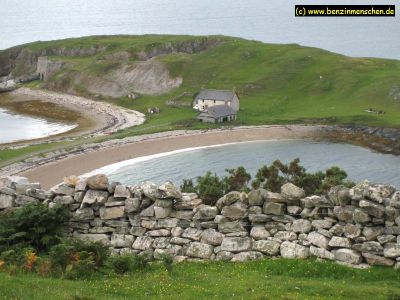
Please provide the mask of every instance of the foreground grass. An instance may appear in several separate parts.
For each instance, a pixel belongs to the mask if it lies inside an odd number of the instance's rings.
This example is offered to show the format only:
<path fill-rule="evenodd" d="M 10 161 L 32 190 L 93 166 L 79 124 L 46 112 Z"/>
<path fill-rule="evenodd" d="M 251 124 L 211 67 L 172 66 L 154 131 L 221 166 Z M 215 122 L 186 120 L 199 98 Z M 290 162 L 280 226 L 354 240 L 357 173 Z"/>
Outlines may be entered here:
<path fill-rule="evenodd" d="M 366 270 L 356 270 L 329 262 L 318 262 L 311 260 L 304 261 L 279 259 L 280 260 L 267 260 L 244 263 L 224 263 L 220 262 L 200 263 L 189 262 L 175 265 L 171 275 L 160 265 L 153 265 L 149 271 L 142 273 L 137 273 L 124 276 L 103 276 L 95 279 L 82 281 L 72 281 L 59 279 L 43 278 L 28 274 L 23 274 L 12 276 L 0 272 L 0 299 L 158 299 L 263 299 L 400 299 L 400 272 L 389 268 L 373 268 Z"/>

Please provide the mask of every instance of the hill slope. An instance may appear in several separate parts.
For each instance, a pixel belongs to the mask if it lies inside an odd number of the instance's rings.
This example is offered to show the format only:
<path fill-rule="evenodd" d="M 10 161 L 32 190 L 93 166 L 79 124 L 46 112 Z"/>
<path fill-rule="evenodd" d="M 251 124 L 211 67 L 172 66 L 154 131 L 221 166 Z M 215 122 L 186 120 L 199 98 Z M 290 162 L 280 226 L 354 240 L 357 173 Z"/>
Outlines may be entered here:
<path fill-rule="evenodd" d="M 167 123 L 178 127 L 199 126 L 194 119 L 196 113 L 189 108 L 194 95 L 202 88 L 236 89 L 241 98 L 241 108 L 237 124 L 294 123 L 350 123 L 377 126 L 400 127 L 400 61 L 368 58 L 352 58 L 317 49 L 293 45 L 278 45 L 221 36 L 200 37 L 184 36 L 101 36 L 46 42 L 38 42 L 17 47 L 0 52 L 0 76 L 10 75 L 17 77 L 35 74 L 37 57 L 47 55 L 53 60 L 63 62 L 63 67 L 44 82 L 35 82 L 40 86 L 54 90 L 112 101 L 124 106 L 144 112 L 150 107 L 158 106 L 162 113 L 149 119 L 154 125 Z M 133 100 L 127 97 L 131 93 L 140 94 L 140 98 Z M 370 108 L 383 114 L 365 112 Z"/>

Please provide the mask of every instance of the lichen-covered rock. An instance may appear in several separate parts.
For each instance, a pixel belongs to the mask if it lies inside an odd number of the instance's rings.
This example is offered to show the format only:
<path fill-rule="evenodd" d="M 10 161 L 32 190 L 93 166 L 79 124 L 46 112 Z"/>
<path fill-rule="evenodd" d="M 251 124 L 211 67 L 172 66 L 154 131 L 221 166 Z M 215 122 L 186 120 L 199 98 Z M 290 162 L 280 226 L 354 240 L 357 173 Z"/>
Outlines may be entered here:
<path fill-rule="evenodd" d="M 384 256 L 384 257 L 391 258 L 395 258 L 400 257 L 400 244 L 396 243 L 389 243 L 385 244 L 383 252 Z"/>
<path fill-rule="evenodd" d="M 326 249 L 328 248 L 329 240 L 328 238 L 323 235 L 319 233 L 314 231 L 315 232 L 310 232 L 307 237 L 307 240 L 314 245 L 320 248 Z"/>
<path fill-rule="evenodd" d="M 94 213 L 93 208 L 87 207 L 89 208 L 81 208 L 75 211 L 71 216 L 73 220 L 89 220 L 94 219 Z"/>
<path fill-rule="evenodd" d="M 373 241 L 369 241 L 364 243 L 361 245 L 361 252 L 366 253 L 378 254 L 377 255 L 383 254 L 383 249 L 384 249 L 379 242 Z"/>
<path fill-rule="evenodd" d="M 226 251 L 236 253 L 234 252 L 250 251 L 252 248 L 252 241 L 250 238 L 236 237 L 227 237 L 222 240 L 221 249 L 222 251 Z"/>
<path fill-rule="evenodd" d="M 133 249 L 140 250 L 147 250 L 151 249 L 152 244 L 154 240 L 153 238 L 147 236 L 143 236 L 141 237 L 137 237 L 134 242 L 132 246 Z"/>
<path fill-rule="evenodd" d="M 361 234 L 361 227 L 358 225 L 354 225 L 349 223 L 344 226 L 344 234 L 347 238 L 354 239 L 360 236 Z"/>
<path fill-rule="evenodd" d="M 64 183 L 65 184 L 60 184 L 52 188 L 51 191 L 58 195 L 60 195 L 73 196 L 75 192 L 75 187 L 73 187 Z"/>
<path fill-rule="evenodd" d="M 350 249 L 339 249 L 334 251 L 335 259 L 342 262 L 350 264 L 359 264 L 362 262 L 362 258 L 360 254 L 354 250 Z"/>
<path fill-rule="evenodd" d="M 234 191 L 232 191 L 219 199 L 216 204 L 216 207 L 220 210 L 222 210 L 223 207 L 226 206 L 230 205 L 238 201 L 241 201 L 241 196 L 240 192 Z"/>
<path fill-rule="evenodd" d="M 40 202 L 38 199 L 31 197 L 23 195 L 18 195 L 15 199 L 15 206 L 24 206 L 28 204 L 36 204 Z"/>
<path fill-rule="evenodd" d="M 186 255 L 190 257 L 206 259 L 209 259 L 213 253 L 213 251 L 214 247 L 210 245 L 202 243 L 196 242 L 192 242 L 189 246 L 186 252 Z"/>
<path fill-rule="evenodd" d="M 282 257 L 286 258 L 295 259 L 295 258 L 302 259 L 308 258 L 310 254 L 309 249 L 309 248 L 304 246 L 287 241 L 284 241 L 280 246 L 280 253 Z"/>
<path fill-rule="evenodd" d="M 86 182 L 88 187 L 93 190 L 108 190 L 108 186 L 109 184 L 107 176 L 103 174 L 98 174 L 87 178 Z"/>
<path fill-rule="evenodd" d="M 354 206 L 335 206 L 333 211 L 334 215 L 338 218 L 338 220 L 350 223 L 354 220 L 353 219 Z"/>
<path fill-rule="evenodd" d="M 267 202 L 265 202 L 264 205 L 263 210 L 264 214 L 269 215 L 284 215 L 286 210 L 286 205 L 281 203 Z"/>
<path fill-rule="evenodd" d="M 313 195 L 315 196 L 311 196 L 301 199 L 301 204 L 302 202 L 303 207 L 308 208 L 319 207 L 323 207 L 328 208 L 333 207 L 333 205 L 330 200 L 329 200 L 324 196 L 319 196 Z"/>
<path fill-rule="evenodd" d="M 244 262 L 263 258 L 263 255 L 259 252 L 253 251 L 250 251 L 246 252 L 242 252 L 234 255 L 231 260 L 233 262 Z"/>
<path fill-rule="evenodd" d="M 15 203 L 15 196 L 13 196 L 5 194 L 0 194 L 0 209 L 10 208 L 14 207 Z"/>
<path fill-rule="evenodd" d="M 129 198 L 125 200 L 125 209 L 126 213 L 130 213 L 139 212 L 140 210 L 140 200 L 137 198 Z"/>
<path fill-rule="evenodd" d="M 267 255 L 272 256 L 278 255 L 280 250 L 280 243 L 276 241 L 272 240 L 259 240 L 253 243 L 253 250 L 256 251 L 261 252 Z"/>
<path fill-rule="evenodd" d="M 85 195 L 82 201 L 82 205 L 84 206 L 87 205 L 91 205 L 97 203 L 102 204 L 106 203 L 106 202 L 108 198 L 108 193 L 107 191 L 97 190 L 88 190 Z"/>
<path fill-rule="evenodd" d="M 100 210 L 100 218 L 104 220 L 118 219 L 124 217 L 124 210 L 125 210 L 124 206 L 118 206 L 114 207 L 109 207 L 111 208 L 101 207 Z"/>
<path fill-rule="evenodd" d="M 221 244 L 224 237 L 224 236 L 222 233 L 218 232 L 214 229 L 207 229 L 203 231 L 201 235 L 201 243 L 209 244 L 215 246 L 217 246 Z"/>
<path fill-rule="evenodd" d="M 384 228 L 382 227 L 364 227 L 362 232 L 365 237 L 368 241 L 376 240 L 376 238 L 384 232 Z"/>
<path fill-rule="evenodd" d="M 276 238 L 283 241 L 293 241 L 297 239 L 297 234 L 291 231 L 279 231 L 275 233 L 274 238 Z"/>
<path fill-rule="evenodd" d="M 260 226 L 254 226 L 256 227 L 252 227 L 250 234 L 251 237 L 256 240 L 264 240 L 271 236 L 269 232 L 264 228 L 266 227 Z"/>
<path fill-rule="evenodd" d="M 369 253 L 362 253 L 362 255 L 366 260 L 369 265 L 382 266 L 387 266 L 389 267 L 394 265 L 394 261 L 390 259 L 384 257 Z"/>
<path fill-rule="evenodd" d="M 288 200 L 294 201 L 299 200 L 304 197 L 305 197 L 305 193 L 303 189 L 298 187 L 291 183 L 287 183 L 281 186 L 281 193 L 284 198 Z"/>
<path fill-rule="evenodd" d="M 193 219 L 201 221 L 206 221 L 213 220 L 219 212 L 217 208 L 213 206 L 203 205 L 200 206 L 196 208 L 197 211 L 194 216 Z"/>
<path fill-rule="evenodd" d="M 228 206 L 224 206 L 221 212 L 222 215 L 230 219 L 231 220 L 240 220 L 246 217 L 247 215 L 247 205 L 240 201 L 238 201 L 233 204 Z"/>
<path fill-rule="evenodd" d="M 360 206 L 361 210 L 367 213 L 372 216 L 379 218 L 381 218 L 384 216 L 385 210 L 384 206 L 371 201 L 363 200 L 362 199 L 359 203 L 359 208 Z"/>
<path fill-rule="evenodd" d="M 199 229 L 195 228 L 188 228 L 183 231 L 182 236 L 183 238 L 187 238 L 196 241 L 200 241 L 201 235 L 203 231 Z"/>
<path fill-rule="evenodd" d="M 172 182 L 168 181 L 158 187 L 158 193 L 157 198 L 160 199 L 178 199 L 182 198 L 182 194 L 181 192 Z"/>
<path fill-rule="evenodd" d="M 267 192 L 265 189 L 255 189 L 257 190 L 253 190 L 248 193 L 248 199 L 249 205 L 254 206 L 262 206 L 264 202 L 265 196 Z"/>
<path fill-rule="evenodd" d="M 198 198 L 197 194 L 193 193 L 182 193 L 182 198 L 180 199 L 176 199 L 174 205 L 174 206 L 176 210 L 192 210 L 202 204 L 202 200 Z"/>
<path fill-rule="evenodd" d="M 336 259 L 335 258 L 334 254 L 327 250 L 322 248 L 315 247 L 311 245 L 310 248 L 310 255 L 316 257 L 323 259 L 332 260 Z"/>
<path fill-rule="evenodd" d="M 310 221 L 309 220 L 299 219 L 297 220 L 296 220 L 292 223 L 291 230 L 296 233 L 308 233 L 311 231 L 312 227 L 312 225 Z"/>
<path fill-rule="evenodd" d="M 350 189 L 344 186 L 340 185 L 338 186 L 332 187 L 328 192 L 327 198 L 336 206 L 345 206 L 349 204 L 351 200 L 350 195 Z"/>
<path fill-rule="evenodd" d="M 131 197 L 131 193 L 129 189 L 124 185 L 116 185 L 114 191 L 114 197 L 117 198 L 122 198 L 124 199 L 129 198 Z"/>
<path fill-rule="evenodd" d="M 229 233 L 242 232 L 246 230 L 245 228 L 245 224 L 241 221 L 229 221 L 225 220 L 219 223 L 218 224 L 218 231 L 222 233 L 229 234 Z"/>
<path fill-rule="evenodd" d="M 111 246 L 117 248 L 129 248 L 132 246 L 134 239 L 135 238 L 131 235 L 117 234 L 112 234 L 111 237 Z"/>
<path fill-rule="evenodd" d="M 349 239 L 344 237 L 339 237 L 335 236 L 330 240 L 328 245 L 333 248 L 351 248 L 351 243 Z"/>

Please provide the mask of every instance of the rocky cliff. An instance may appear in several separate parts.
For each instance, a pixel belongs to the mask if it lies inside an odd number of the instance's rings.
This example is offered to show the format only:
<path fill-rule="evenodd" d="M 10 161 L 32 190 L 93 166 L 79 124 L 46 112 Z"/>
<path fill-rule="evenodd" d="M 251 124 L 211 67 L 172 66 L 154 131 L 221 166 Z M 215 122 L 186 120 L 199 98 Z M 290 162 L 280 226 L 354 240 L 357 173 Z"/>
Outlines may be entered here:
<path fill-rule="evenodd" d="M 78 181 L 70 180 L 71 184 L 61 184 L 48 191 L 41 190 L 39 183 L 29 183 L 25 178 L 9 177 L 0 180 L 0 210 L 12 209 L 30 203 L 46 203 L 51 206 L 57 203 L 69 206 L 71 213 L 69 225 L 70 235 L 84 240 L 99 241 L 110 246 L 114 253 L 148 253 L 158 258 L 165 254 L 172 255 L 177 261 L 198 259 L 232 261 L 243 261 L 268 257 L 303 258 L 314 257 L 354 265 L 368 265 L 400 266 L 400 254 L 400 192 L 393 187 L 362 182 L 350 189 L 340 186 L 332 188 L 326 195 L 306 197 L 303 190 L 291 184 L 283 185 L 280 193 L 273 193 L 263 189 L 253 190 L 248 193 L 232 192 L 219 199 L 215 206 L 204 205 L 196 194 L 181 193 L 171 182 L 158 186 L 150 182 L 132 186 L 110 183 L 105 175 L 98 175 Z"/>

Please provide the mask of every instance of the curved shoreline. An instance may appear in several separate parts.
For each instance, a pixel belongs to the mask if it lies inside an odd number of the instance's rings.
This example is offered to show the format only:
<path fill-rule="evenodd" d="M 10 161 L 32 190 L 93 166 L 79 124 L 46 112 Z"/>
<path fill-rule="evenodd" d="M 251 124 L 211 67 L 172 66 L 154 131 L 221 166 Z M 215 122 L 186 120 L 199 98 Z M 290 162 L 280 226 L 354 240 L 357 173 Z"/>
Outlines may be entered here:
<path fill-rule="evenodd" d="M 41 90 L 35 90 L 23 87 L 9 93 L 11 96 L 16 95 L 30 96 L 41 101 L 53 103 L 69 109 L 83 114 L 85 118 L 91 120 L 94 124 L 93 128 L 79 130 L 78 128 L 72 132 L 66 132 L 60 135 L 49 136 L 45 138 L 21 141 L 7 144 L 2 144 L 0 148 L 8 147 L 7 148 L 26 146 L 38 144 L 44 141 L 49 142 L 75 138 L 83 135 L 88 136 L 106 135 L 130 127 L 143 124 L 145 120 L 145 116 L 140 112 L 123 108 L 112 104 L 76 96 L 49 91 Z"/>
<path fill-rule="evenodd" d="M 272 126 L 242 127 L 231 129 L 220 129 L 204 131 L 200 130 L 192 131 L 175 131 L 131 137 L 119 140 L 113 140 L 81 147 L 68 151 L 59 151 L 44 157 L 36 157 L 5 167 L 0 171 L 0 175 L 12 175 L 17 174 L 26 177 L 31 181 L 41 182 L 44 188 L 49 188 L 61 182 L 64 176 L 79 175 L 87 173 L 105 166 L 134 158 L 152 155 L 187 148 L 209 146 L 223 144 L 262 140 L 307 139 L 319 138 L 325 126 L 308 126 L 304 125 L 278 126 Z"/>

